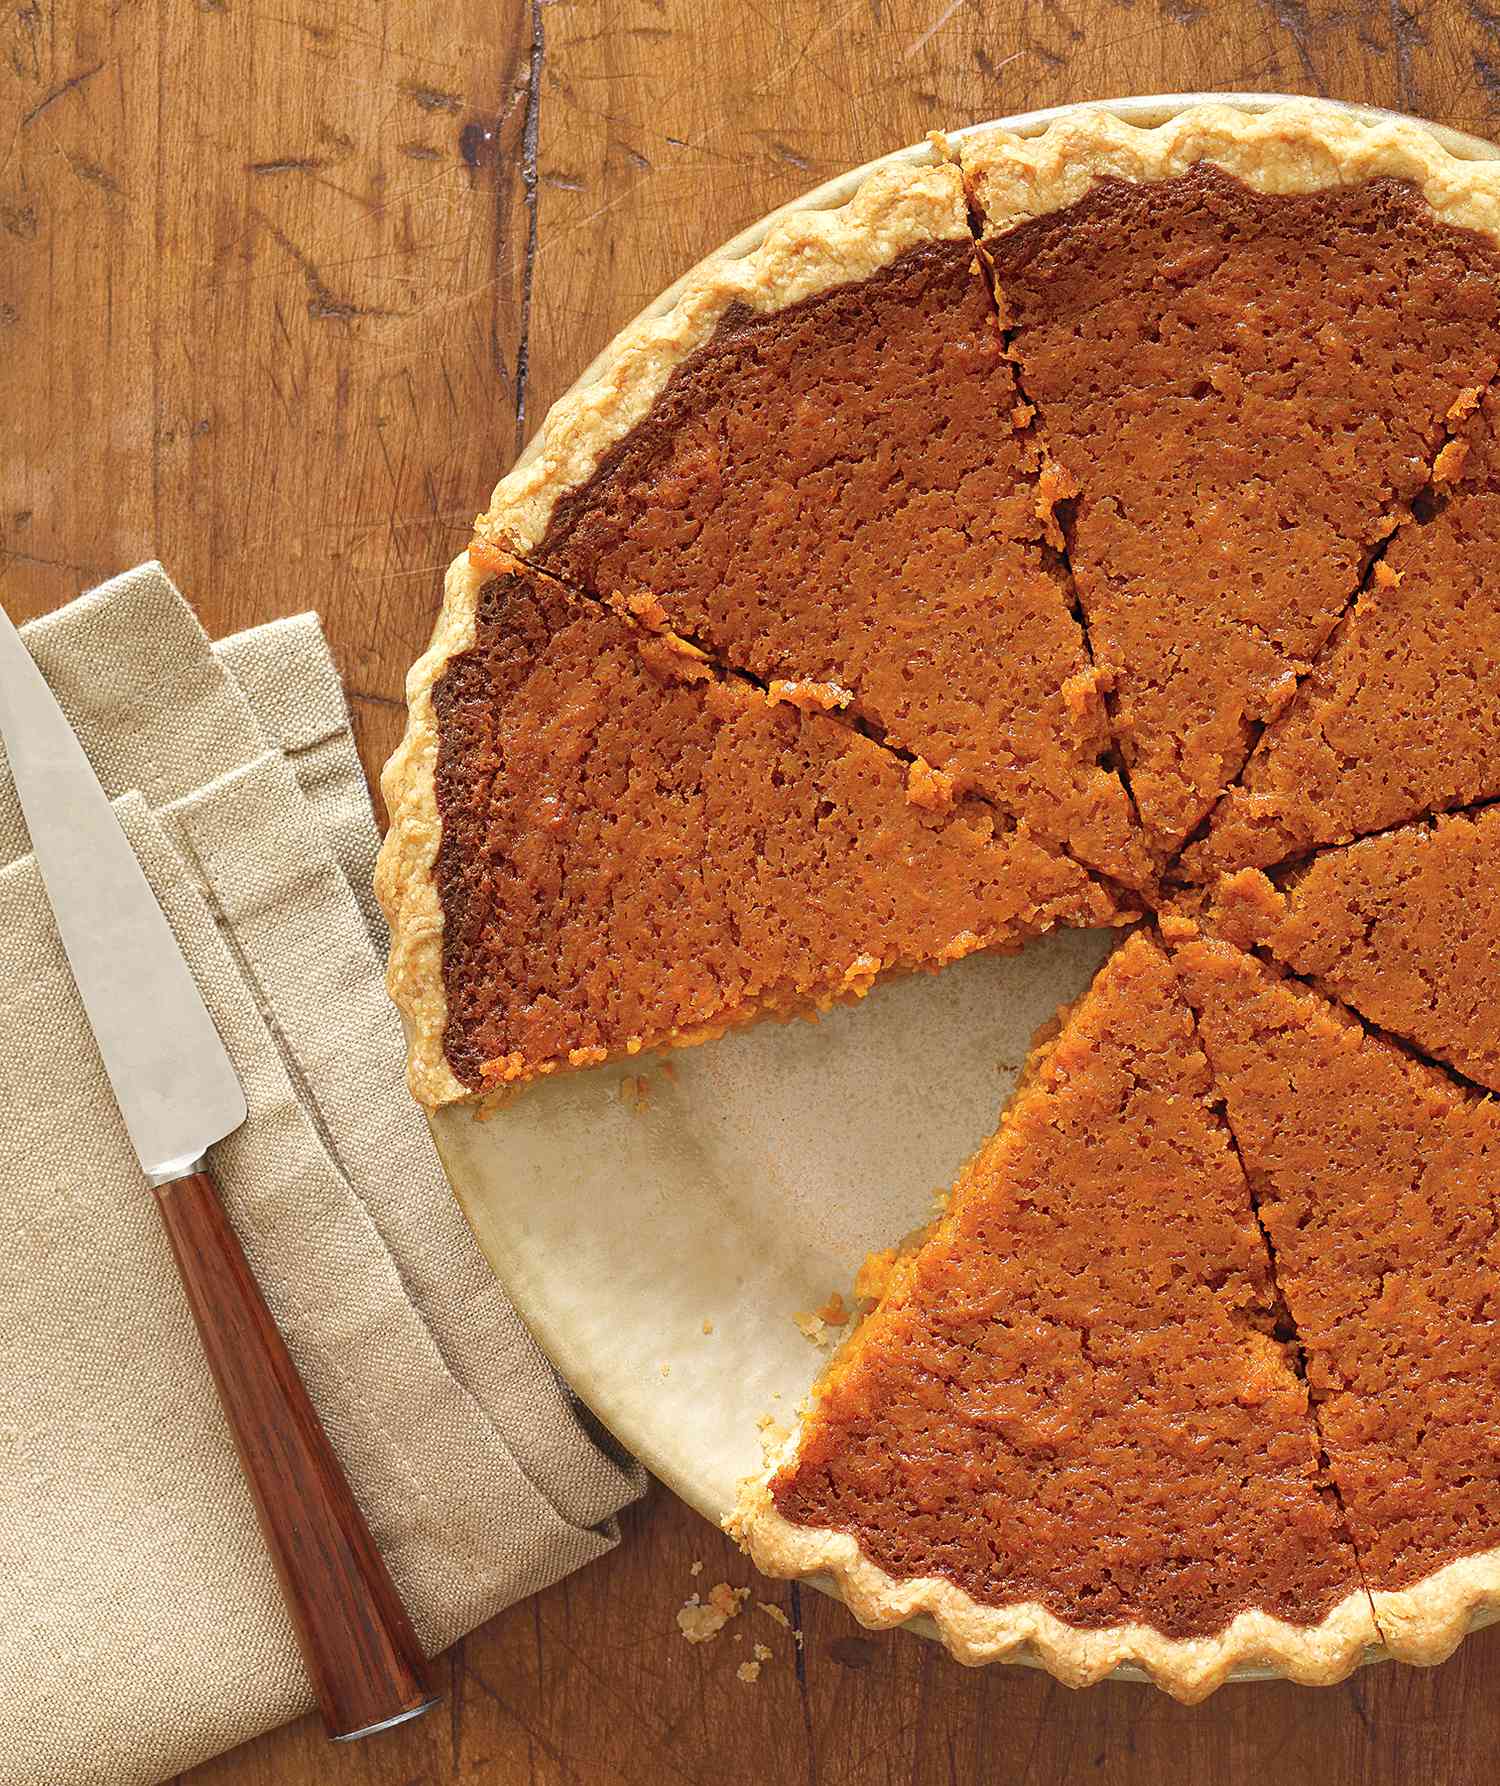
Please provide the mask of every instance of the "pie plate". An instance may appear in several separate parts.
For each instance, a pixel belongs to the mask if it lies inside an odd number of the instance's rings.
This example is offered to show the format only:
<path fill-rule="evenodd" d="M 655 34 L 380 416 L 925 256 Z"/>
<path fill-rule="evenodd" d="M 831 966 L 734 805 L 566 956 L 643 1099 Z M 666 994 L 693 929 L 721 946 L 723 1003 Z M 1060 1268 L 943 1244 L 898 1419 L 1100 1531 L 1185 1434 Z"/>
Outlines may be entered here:
<path fill-rule="evenodd" d="M 712 1043 L 541 1081 L 483 1119 L 461 1104 L 436 1112 L 431 1125 L 450 1180 L 485 1255 L 546 1352 L 599 1419 L 677 1494 L 716 1524 L 734 1504 L 737 1480 L 760 1466 L 764 1415 L 786 1426 L 825 1358 L 793 1320 L 846 1292 L 863 1257 L 924 1223 L 964 1160 L 993 1129 L 1037 1027 L 1084 989 L 1111 946 L 1108 933 L 1061 932 L 1010 957 L 973 956 L 943 971 L 881 986 L 860 1004 L 812 1022 L 766 1022 Z M 874 167 L 927 162 L 935 152 L 923 143 L 839 176 L 745 230 L 709 260 L 745 256 L 787 211 L 840 206 Z M 1283 95 L 1178 94 L 1101 102 L 1132 123 L 1157 123 L 1189 105 L 1215 99 L 1263 109 Z M 1450 152 L 1482 160 L 1500 157 L 1494 145 L 1428 124 Z M 1008 129 L 1031 135 L 1074 106 L 1000 119 Z M 681 280 L 642 313 L 658 317 L 675 303 Z M 608 349 L 574 387 L 596 379 Z M 1239 1678 L 1269 1678 L 1270 1669 L 1242 1668 Z"/>

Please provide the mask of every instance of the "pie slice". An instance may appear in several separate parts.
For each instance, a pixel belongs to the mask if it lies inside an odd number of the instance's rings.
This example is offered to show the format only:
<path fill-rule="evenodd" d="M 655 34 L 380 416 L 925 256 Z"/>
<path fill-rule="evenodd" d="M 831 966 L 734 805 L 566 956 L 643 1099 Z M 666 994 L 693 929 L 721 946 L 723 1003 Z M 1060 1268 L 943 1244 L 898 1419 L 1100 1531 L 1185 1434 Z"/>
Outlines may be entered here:
<path fill-rule="evenodd" d="M 479 532 L 581 589 L 658 604 L 668 624 L 723 664 L 759 679 L 814 684 L 888 744 L 1001 807 L 1111 876 L 1138 883 L 1149 874 L 1122 782 L 1105 761 L 1111 748 L 1102 694 L 1075 612 L 1042 451 L 1004 353 L 992 298 L 978 268 L 958 171 L 940 165 L 875 175 L 843 210 L 794 215 L 743 260 L 715 262 L 690 280 L 667 313 L 616 341 L 601 377 L 553 409 L 536 455 L 500 483 Z"/>
<path fill-rule="evenodd" d="M 1423 820 L 1344 846 L 1331 847 L 1274 879 L 1253 868 L 1220 880 L 1212 909 L 1214 930 L 1245 947 L 1259 947 L 1366 1018 L 1492 1091 L 1500 1092 L 1500 805 Z"/>
<path fill-rule="evenodd" d="M 1237 1663 L 1269 1661 L 1305 1682 L 1341 1679 L 1375 1637 L 1368 1599 L 1322 1467 L 1305 1389 L 1280 1338 L 1266 1250 L 1187 1007 L 1159 943 L 1138 931 L 1116 953 L 1032 1065 L 997 1134 L 960 1175 L 947 1213 L 918 1249 L 897 1263 L 879 1303 L 832 1360 L 783 1459 L 745 1493 L 736 1528 L 759 1567 L 774 1575 L 831 1572 L 856 1617 L 880 1626 L 928 1611 L 959 1660 L 978 1663 L 1029 1646 L 1063 1681 L 1080 1686 L 1132 1661 L 1181 1699 L 1200 1699 Z"/>
<path fill-rule="evenodd" d="M 985 244 L 1022 391 L 1075 499 L 1064 523 L 1069 560 L 1137 807 L 1151 846 L 1165 856 L 1182 845 L 1244 763 L 1260 728 L 1279 714 L 1359 588 L 1374 554 L 1425 486 L 1454 402 L 1495 373 L 1500 342 L 1500 247 L 1469 223 L 1494 223 L 1493 203 L 1452 177 L 1453 160 L 1420 129 L 1394 121 L 1375 123 L 1311 104 L 1254 115 L 1226 106 L 1197 107 L 1152 130 L 1098 112 L 1064 118 L 1035 139 L 985 131 L 963 140 L 961 160 L 985 220 Z"/>
<path fill-rule="evenodd" d="M 1175 960 L 1273 1251 L 1277 1284 L 1294 1321 L 1326 1453 L 1386 1646 L 1400 1659 L 1431 1664 L 1451 1653 L 1476 1615 L 1500 1603 L 1500 1450 L 1494 1414 L 1500 1403 L 1500 1220 L 1500 1111 L 1378 1037 L 1319 995 L 1224 941 L 1196 941 L 1176 950 Z"/>
<path fill-rule="evenodd" d="M 1439 462 L 1442 476 L 1431 512 L 1401 527 L 1352 612 L 1282 718 L 1266 732 L 1237 786 L 1222 800 L 1205 837 L 1184 856 L 1183 873 L 1196 880 L 1241 865 L 1271 865 L 1315 846 L 1346 840 L 1442 810 L 1500 797 L 1500 457 L 1496 440 L 1500 395 L 1491 389 L 1458 420 L 1456 437 Z"/>
<path fill-rule="evenodd" d="M 1012 948 L 1058 923 L 1094 925 L 1123 921 L 1114 896 L 1076 864 L 985 803 L 961 798 L 838 719 L 712 670 L 694 648 L 484 548 L 461 558 L 450 571 L 443 632 L 412 678 L 413 727 L 385 782 L 394 817 L 379 884 L 393 931 L 391 986 L 412 1031 L 410 1080 L 430 1105 L 663 1044 L 697 1041 L 766 1012 L 803 1012 L 862 995 L 883 975 L 945 964 L 975 950 Z"/>

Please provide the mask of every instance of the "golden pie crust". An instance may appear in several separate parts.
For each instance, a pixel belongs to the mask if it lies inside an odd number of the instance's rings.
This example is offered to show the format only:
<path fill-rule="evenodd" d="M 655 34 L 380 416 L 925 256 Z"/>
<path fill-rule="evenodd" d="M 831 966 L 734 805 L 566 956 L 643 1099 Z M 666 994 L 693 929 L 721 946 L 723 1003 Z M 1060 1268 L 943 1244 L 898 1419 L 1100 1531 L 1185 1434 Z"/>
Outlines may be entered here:
<path fill-rule="evenodd" d="M 979 130 L 948 146 L 962 166 L 985 216 L 987 235 L 1065 208 L 1082 198 L 1097 178 L 1111 176 L 1133 182 L 1158 182 L 1178 177 L 1200 162 L 1209 161 L 1257 192 L 1287 196 L 1388 177 L 1414 184 L 1439 220 L 1500 239 L 1500 162 L 1470 161 L 1450 153 L 1427 129 L 1405 119 L 1377 114 L 1367 117 L 1314 101 L 1290 101 L 1256 113 L 1221 103 L 1192 107 L 1154 128 L 1134 126 L 1106 111 L 1084 111 L 1060 118 L 1038 136 L 1022 137 L 1003 129 Z"/>
<path fill-rule="evenodd" d="M 806 1528 L 787 1521 L 773 1505 L 769 1479 L 797 1452 L 797 1432 L 771 1458 L 765 1473 L 746 1484 L 736 1511 L 726 1523 L 764 1574 L 781 1577 L 827 1576 L 836 1583 L 840 1597 L 863 1625 L 884 1629 L 923 1614 L 932 1618 L 946 1647 L 962 1664 L 978 1665 L 997 1660 L 1034 1660 L 1069 1687 L 1095 1684 L 1121 1666 L 1137 1666 L 1170 1695 L 1191 1704 L 1207 1696 L 1237 1668 L 1265 1667 L 1303 1684 L 1325 1685 L 1344 1679 L 1381 1641 L 1365 1592 L 1352 1592 L 1314 1626 L 1293 1625 L 1256 1608 L 1240 1612 L 1223 1631 L 1205 1637 L 1172 1639 L 1147 1624 L 1131 1623 L 1091 1631 L 1066 1624 L 1036 1601 L 999 1606 L 980 1604 L 951 1582 L 937 1577 L 894 1579 L 867 1558 L 851 1535 L 825 1528 Z M 1467 1608 L 1455 1634 L 1437 1654 L 1417 1659 L 1440 1660 L 1463 1637 Z"/>
<path fill-rule="evenodd" d="M 841 284 L 866 279 L 920 243 L 969 237 L 965 182 L 993 232 L 1070 206 L 1103 174 L 1137 182 L 1170 180 L 1205 159 L 1262 193 L 1295 194 L 1386 177 L 1412 182 L 1441 220 L 1500 240 L 1500 164 L 1465 161 L 1413 123 L 1298 101 L 1256 113 L 1221 104 L 1192 108 L 1160 126 L 1140 129 L 1104 111 L 1071 113 L 1034 138 L 989 129 L 937 147 L 947 161 L 881 169 L 838 210 L 797 212 L 775 223 L 759 248 L 739 261 L 715 261 L 687 279 L 670 310 L 617 336 L 595 378 L 557 403 L 544 424 L 536 451 L 500 482 L 476 526 L 479 538 L 524 557 L 544 536 L 558 499 L 590 478 L 610 449 L 644 418 L 676 367 L 706 340 L 733 305 L 769 313 Z M 1412 1588 L 1373 1595 L 1352 1594 L 1311 1628 L 1250 1609 L 1212 1637 L 1173 1640 L 1140 1623 L 1089 1631 L 1066 1625 L 1039 1604 L 981 1605 L 946 1579 L 894 1579 L 868 1560 L 850 1535 L 788 1523 L 770 1500 L 769 1479 L 797 1446 L 795 1433 L 763 1474 L 748 1484 L 730 1524 L 763 1571 L 780 1576 L 828 1575 L 861 1622 L 880 1628 L 928 1613 L 954 1656 L 967 1664 L 1029 1654 L 1070 1686 L 1096 1681 L 1122 1664 L 1135 1664 L 1179 1699 L 1198 1700 L 1241 1665 L 1268 1666 L 1301 1683 L 1338 1681 L 1375 1645 L 1414 1662 L 1439 1661 L 1500 1598 L 1500 1551 L 1459 1558 Z M 433 872 L 442 835 L 435 785 L 438 738 L 431 691 L 450 659 L 471 647 L 483 574 L 464 551 L 451 563 L 432 643 L 407 676 L 408 727 L 381 780 L 391 819 L 375 883 L 392 932 L 388 986 L 407 1023 L 411 1091 L 430 1109 L 471 1095 L 444 1054 L 443 912 Z"/>

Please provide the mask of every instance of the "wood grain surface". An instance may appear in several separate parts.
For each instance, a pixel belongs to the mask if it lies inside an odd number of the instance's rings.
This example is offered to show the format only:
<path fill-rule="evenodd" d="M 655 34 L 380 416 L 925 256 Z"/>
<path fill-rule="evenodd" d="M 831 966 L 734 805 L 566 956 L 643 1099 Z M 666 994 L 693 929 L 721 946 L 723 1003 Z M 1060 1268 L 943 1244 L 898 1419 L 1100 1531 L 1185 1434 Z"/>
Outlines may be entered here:
<path fill-rule="evenodd" d="M 1084 97 L 1216 87 L 1321 93 L 1409 109 L 1481 133 L 1500 133 L 1500 12 L 1487 0 L 789 0 L 447 0 L 0 0 L 0 580 L 17 617 L 42 611 L 143 556 L 161 556 L 214 633 L 315 606 L 329 631 L 372 770 L 398 737 L 404 668 L 427 640 L 443 567 L 500 470 L 574 374 L 651 296 L 721 239 L 830 174 L 944 126 Z M 335 1750 L 310 1719 L 197 1770 L 192 1786 L 430 1786 L 449 1780 L 582 1786 L 834 1786 L 839 1783 L 1155 1786 L 1479 1786 L 1500 1774 L 1500 1633 L 1479 1635 L 1436 1672 L 1379 1667 L 1331 1691 L 1237 1684 L 1194 1711 L 1127 1683 L 1075 1695 L 1029 1670 L 965 1671 L 913 1636 L 871 1637 L 817 1593 L 755 1582 L 804 1637 L 751 1610 L 713 1643 L 690 1648 L 673 1615 L 694 1588 L 753 1577 L 722 1537 L 659 1488 L 624 1520 L 624 1544 L 602 1563 L 492 1621 L 439 1665 L 447 1707 L 376 1742 Z M 736 1676 L 757 1640 L 773 1651 L 753 1685 Z"/>

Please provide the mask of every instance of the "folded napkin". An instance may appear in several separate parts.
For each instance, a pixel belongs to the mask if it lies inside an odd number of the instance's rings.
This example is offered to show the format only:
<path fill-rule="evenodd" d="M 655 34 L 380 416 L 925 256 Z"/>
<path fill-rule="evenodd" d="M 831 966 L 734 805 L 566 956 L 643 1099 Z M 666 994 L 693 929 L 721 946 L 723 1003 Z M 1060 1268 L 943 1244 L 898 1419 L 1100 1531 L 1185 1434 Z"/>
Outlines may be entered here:
<path fill-rule="evenodd" d="M 474 1245 L 403 1083 L 400 1029 L 381 987 L 382 926 L 368 894 L 377 838 L 338 680 L 314 615 L 273 623 L 212 647 L 161 568 L 148 564 L 26 628 L 25 639 L 85 746 L 176 932 L 246 1087 L 250 1121 L 213 1152 L 216 1175 L 246 1251 L 429 1652 L 610 1547 L 615 1512 L 642 1487 L 637 1469 L 594 1431 L 530 1339 Z M 311 1698 L 149 1190 L 130 1151 L 58 943 L 3 758 L 0 765 L 0 1783 L 153 1782 L 307 1709 Z"/>

